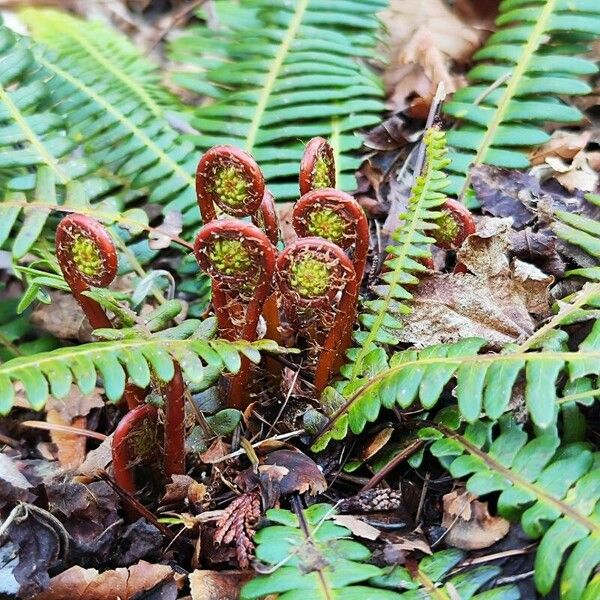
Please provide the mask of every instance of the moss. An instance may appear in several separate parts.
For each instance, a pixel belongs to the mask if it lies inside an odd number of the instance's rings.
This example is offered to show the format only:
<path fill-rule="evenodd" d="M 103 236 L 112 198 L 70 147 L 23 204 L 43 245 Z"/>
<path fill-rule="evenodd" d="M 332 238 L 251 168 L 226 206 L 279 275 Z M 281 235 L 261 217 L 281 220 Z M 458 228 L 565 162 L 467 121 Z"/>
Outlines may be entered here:
<path fill-rule="evenodd" d="M 248 271 L 253 264 L 252 257 L 241 241 L 234 239 L 218 239 L 211 247 L 208 254 L 211 262 L 218 271 L 223 274 L 229 276 L 239 275 Z"/>
<path fill-rule="evenodd" d="M 247 200 L 249 183 L 242 172 L 234 166 L 228 166 L 222 167 L 215 173 L 213 189 L 214 192 L 225 205 L 232 207 L 241 207 Z"/>
<path fill-rule="evenodd" d="M 313 189 L 321 189 L 333 187 L 333 182 L 330 176 L 331 166 L 332 168 L 331 162 L 325 155 L 320 155 L 316 157 L 313 174 Z"/>
<path fill-rule="evenodd" d="M 303 298 L 315 298 L 323 296 L 330 286 L 330 269 L 325 263 L 318 259 L 308 256 L 296 260 L 292 265 L 290 271 L 290 286 L 294 290 Z"/>
<path fill-rule="evenodd" d="M 441 217 L 436 222 L 438 229 L 432 232 L 433 237 L 440 243 L 443 243 L 450 246 L 457 238 L 460 233 L 460 225 L 454 216 L 450 211 L 444 210 Z"/>
<path fill-rule="evenodd" d="M 307 221 L 307 231 L 312 235 L 317 236 L 332 242 L 338 243 L 342 240 L 345 233 L 347 224 L 344 218 L 337 212 L 329 208 L 323 208 L 309 214 Z"/>
<path fill-rule="evenodd" d="M 71 247 L 72 260 L 78 271 L 83 275 L 89 277 L 97 277 L 102 273 L 103 267 L 103 260 L 100 250 L 93 240 L 81 234 L 76 234 Z"/>

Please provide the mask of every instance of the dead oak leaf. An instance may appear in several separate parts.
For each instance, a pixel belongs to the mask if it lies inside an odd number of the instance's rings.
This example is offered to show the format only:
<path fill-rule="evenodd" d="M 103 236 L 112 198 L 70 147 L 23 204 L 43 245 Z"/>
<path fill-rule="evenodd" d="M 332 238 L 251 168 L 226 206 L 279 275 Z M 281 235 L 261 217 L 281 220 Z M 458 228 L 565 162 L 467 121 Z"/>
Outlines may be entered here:
<path fill-rule="evenodd" d="M 454 342 L 467 337 L 483 337 L 493 348 L 498 349 L 509 343 L 525 339 L 533 333 L 535 324 L 528 311 L 520 284 L 516 284 L 509 274 L 499 275 L 492 278 L 481 277 L 471 274 L 445 274 L 435 273 L 423 278 L 414 293 L 412 302 L 413 312 L 404 319 L 404 328 L 397 333 L 400 340 L 418 347 Z"/>
<path fill-rule="evenodd" d="M 500 517 L 490 516 L 487 503 L 480 502 L 469 492 L 456 490 L 443 496 L 443 516 L 442 525 L 447 531 L 444 540 L 451 546 L 464 550 L 475 550 L 489 547 L 504 537 L 509 532 L 510 522 Z"/>
<path fill-rule="evenodd" d="M 43 592 L 35 596 L 32 600 L 104 600 L 111 598 L 122 600 L 129 600 L 137 594 L 162 586 L 166 588 L 161 597 L 165 600 L 174 600 L 177 596 L 177 588 L 174 577 L 174 571 L 168 566 L 141 561 L 130 568 L 119 568 L 100 573 L 95 569 L 85 569 L 79 566 L 75 566 L 52 578 L 48 588 Z"/>
<path fill-rule="evenodd" d="M 451 73 L 452 62 L 466 62 L 483 41 L 483 32 L 466 24 L 440 0 L 392 0 L 388 8 L 380 14 L 382 21 L 386 26 L 389 33 L 391 53 L 388 70 L 383 77 L 391 93 L 391 103 L 395 110 L 405 109 L 407 97 L 416 92 L 422 98 L 432 98 L 439 83 L 444 82 L 446 91 L 451 93 L 458 88 L 458 78 Z"/>

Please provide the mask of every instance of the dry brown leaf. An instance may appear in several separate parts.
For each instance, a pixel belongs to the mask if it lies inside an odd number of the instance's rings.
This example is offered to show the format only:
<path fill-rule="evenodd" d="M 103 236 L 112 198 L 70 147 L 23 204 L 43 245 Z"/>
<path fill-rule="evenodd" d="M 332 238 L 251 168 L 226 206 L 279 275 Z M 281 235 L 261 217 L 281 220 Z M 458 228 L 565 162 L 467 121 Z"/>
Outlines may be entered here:
<path fill-rule="evenodd" d="M 87 441 L 85 436 L 54 430 L 50 430 L 50 436 L 52 441 L 56 446 L 56 450 L 57 458 L 61 466 L 65 469 L 71 469 L 76 468 L 82 464 L 85 459 Z M 64 419 L 60 412 L 56 410 L 47 410 L 46 422 L 50 424 L 59 425 L 70 425 L 85 429 L 87 424 L 87 418 L 80 416 L 68 421 Z"/>
<path fill-rule="evenodd" d="M 179 503 L 187 499 L 193 503 L 201 503 L 207 492 L 207 486 L 198 482 L 188 475 L 171 475 L 172 482 L 167 484 L 164 496 L 161 501 L 161 504 Z"/>
<path fill-rule="evenodd" d="M 195 570 L 189 576 L 189 580 L 192 600 L 238 600 L 242 585 L 254 577 L 254 571 L 224 571 L 202 570 Z"/>
<path fill-rule="evenodd" d="M 491 516 L 488 510 L 488 505 L 477 500 L 470 492 L 456 490 L 443 496 L 443 506 L 444 510 L 442 526 L 448 530 L 443 540 L 450 545 L 463 550 L 473 550 L 487 548 L 503 538 L 509 531 L 510 523 L 503 518 Z"/>
<path fill-rule="evenodd" d="M 381 534 L 380 530 L 352 515 L 335 515 L 331 518 L 335 523 L 348 529 L 351 531 L 353 535 L 359 537 L 373 541 L 377 539 Z"/>
<path fill-rule="evenodd" d="M 572 192 L 576 190 L 591 192 L 595 191 L 598 185 L 599 175 L 590 165 L 586 153 L 582 150 L 574 156 L 570 164 L 558 157 L 547 157 L 545 161 L 552 169 L 551 176 L 555 179 L 568 190 Z"/>
<path fill-rule="evenodd" d="M 458 254 L 458 259 L 468 267 L 469 273 L 461 274 L 434 273 L 423 278 L 413 294 L 413 312 L 404 319 L 404 327 L 398 334 L 401 341 L 423 347 L 434 344 L 455 342 L 466 337 L 483 337 L 494 348 L 500 348 L 508 343 L 520 341 L 530 336 L 535 329 L 535 322 L 530 313 L 537 315 L 549 315 L 549 287 L 555 279 L 545 274 L 534 266 L 517 260 L 511 267 L 507 255 L 511 219 L 501 219 L 485 217 L 479 222 L 477 232 L 467 238 Z"/>
<path fill-rule="evenodd" d="M 51 304 L 40 304 L 33 311 L 31 315 L 31 322 L 34 326 L 43 330 L 60 339 L 75 339 L 81 342 L 88 342 L 92 340 L 91 329 L 81 307 L 72 295 L 58 292 L 49 292 L 52 300 Z"/>
<path fill-rule="evenodd" d="M 541 146 L 535 149 L 531 152 L 529 157 L 532 165 L 536 165 L 543 164 L 547 158 L 556 157 L 566 160 L 571 160 L 582 150 L 587 146 L 592 136 L 591 132 L 587 131 L 577 132 L 573 132 L 558 130 L 553 133 L 550 140 Z"/>
<path fill-rule="evenodd" d="M 446 91 L 450 93 L 456 90 L 460 85 L 458 77 L 451 73 L 452 62 L 466 62 L 482 42 L 485 34 L 481 31 L 463 22 L 445 4 L 442 0 L 392 0 L 388 9 L 381 13 L 381 19 L 389 31 L 391 52 L 388 71 L 383 76 L 391 96 L 390 103 L 395 111 L 406 108 L 408 97 L 414 93 L 424 98 L 432 99 L 439 83 L 444 82 Z"/>
<path fill-rule="evenodd" d="M 148 563 L 142 561 L 128 568 L 120 568 L 100 573 L 95 569 L 85 569 L 79 566 L 75 566 L 52 578 L 49 588 L 31 600 L 104 600 L 111 599 L 128 600 L 137 594 L 151 589 L 160 584 L 168 585 L 171 581 L 175 590 L 174 572 L 169 566 Z M 176 598 L 176 594 L 162 597 L 166 598 Z"/>

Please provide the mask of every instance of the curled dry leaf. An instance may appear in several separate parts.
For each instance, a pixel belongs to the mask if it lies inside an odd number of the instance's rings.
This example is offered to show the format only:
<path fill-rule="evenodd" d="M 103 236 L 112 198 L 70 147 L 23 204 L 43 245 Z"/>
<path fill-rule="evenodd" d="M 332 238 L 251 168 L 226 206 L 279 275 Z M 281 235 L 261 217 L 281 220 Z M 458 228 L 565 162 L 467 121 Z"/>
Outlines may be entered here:
<path fill-rule="evenodd" d="M 241 473 L 235 481 L 242 489 L 249 491 L 259 487 L 266 508 L 272 508 L 281 496 L 287 496 L 295 493 L 316 495 L 326 490 L 327 483 L 323 474 L 315 462 L 299 450 L 279 449 L 270 453 L 263 458 L 257 469 L 252 467 Z"/>
<path fill-rule="evenodd" d="M 388 69 L 384 78 L 391 96 L 390 103 L 395 110 L 405 109 L 407 98 L 414 93 L 421 97 L 428 99 L 432 99 L 439 83 L 443 81 L 447 92 L 451 93 L 461 86 L 458 77 L 452 73 L 452 64 L 466 62 L 483 41 L 484 33 L 466 24 L 440 0 L 392 0 L 388 9 L 381 13 L 381 19 L 389 31 L 391 53 Z"/>
<path fill-rule="evenodd" d="M 79 566 L 75 566 L 52 578 L 48 588 L 31 600 L 105 600 L 109 599 L 130 600 L 139 594 L 152 590 L 161 592 L 160 596 L 161 600 L 175 600 L 177 596 L 177 587 L 174 576 L 174 571 L 168 566 L 141 561 L 130 568 L 119 568 L 100 573 L 95 569 L 85 569 Z"/>
<path fill-rule="evenodd" d="M 4 453 L 0 453 L 0 509 L 8 504 L 13 504 L 19 501 L 23 502 L 31 500 L 33 496 L 30 491 L 32 485 L 24 475 L 19 470 L 11 458 Z"/>
<path fill-rule="evenodd" d="M 509 531 L 510 523 L 503 518 L 491 516 L 489 512 L 487 503 L 480 502 L 469 492 L 456 490 L 443 496 L 443 514 L 442 527 L 446 528 L 445 542 L 452 546 L 464 550 L 475 550 L 489 547 L 504 537 Z"/>

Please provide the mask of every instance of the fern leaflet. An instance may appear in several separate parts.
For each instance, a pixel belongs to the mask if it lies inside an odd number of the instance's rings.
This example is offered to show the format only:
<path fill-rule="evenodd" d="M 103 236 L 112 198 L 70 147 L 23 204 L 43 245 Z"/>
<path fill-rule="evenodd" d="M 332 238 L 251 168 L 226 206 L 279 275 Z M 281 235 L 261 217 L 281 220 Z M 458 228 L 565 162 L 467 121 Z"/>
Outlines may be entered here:
<path fill-rule="evenodd" d="M 560 588 L 562 600 L 593 600 L 598 589 L 598 577 L 587 587 L 587 582 L 600 561 L 600 472 L 597 467 L 600 456 L 583 443 L 560 446 L 560 440 L 553 435 L 544 435 L 528 441 L 526 433 L 511 418 L 502 418 L 500 422 L 500 434 L 493 436 L 492 431 L 494 423 L 478 421 L 468 426 L 462 435 L 442 426 L 421 430 L 420 435 L 426 439 L 437 439 L 431 447 L 431 452 L 438 457 L 454 478 L 467 479 L 467 488 L 477 496 L 499 491 L 498 508 L 501 515 L 514 521 L 519 519 L 525 532 L 534 539 L 542 538 L 536 556 L 534 580 L 538 589 L 545 596 L 552 588 L 566 554 L 571 550 L 563 568 Z"/>
<path fill-rule="evenodd" d="M 586 53 L 586 45 L 580 41 L 592 40 L 600 35 L 600 5 L 592 0 L 503 0 L 497 22 L 498 29 L 474 58 L 480 62 L 468 73 L 472 85 L 458 91 L 445 108 L 446 113 L 462 121 L 459 127 L 448 134 L 452 161 L 450 168 L 453 173 L 451 193 L 458 193 L 465 184 L 465 177 L 470 167 L 485 164 L 509 168 L 527 168 L 529 164 L 526 152 L 522 148 L 542 144 L 550 138 L 540 125 L 545 121 L 572 123 L 581 120 L 582 115 L 579 110 L 556 100 L 555 96 L 563 96 L 587 94 L 592 88 L 580 78 L 597 73 L 597 67 L 592 61 L 572 55 Z"/>

